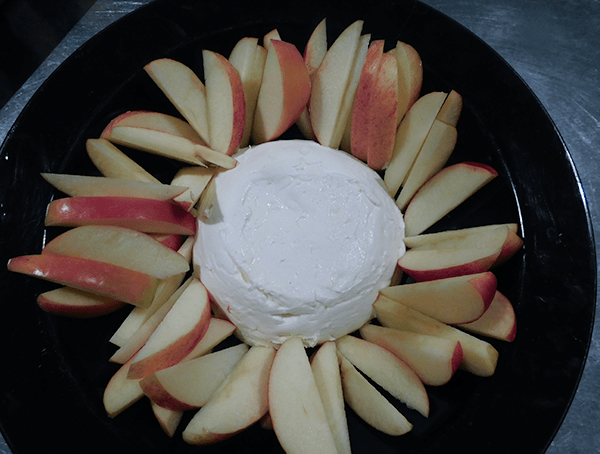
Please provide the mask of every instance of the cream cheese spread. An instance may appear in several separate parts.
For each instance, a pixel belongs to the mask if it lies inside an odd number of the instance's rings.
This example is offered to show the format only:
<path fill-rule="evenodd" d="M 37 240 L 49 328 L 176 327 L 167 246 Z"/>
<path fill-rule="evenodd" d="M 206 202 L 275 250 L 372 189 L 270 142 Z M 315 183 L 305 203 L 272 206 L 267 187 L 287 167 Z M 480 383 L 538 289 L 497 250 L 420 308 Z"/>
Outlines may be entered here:
<path fill-rule="evenodd" d="M 353 332 L 372 318 L 372 306 L 380 289 L 389 285 L 398 260 L 404 252 L 404 225 L 401 213 L 387 192 L 378 174 L 345 152 L 324 147 L 312 141 L 289 140 L 271 142 L 252 147 L 236 156 L 238 163 L 234 169 L 219 174 L 211 183 L 198 218 L 197 237 L 193 253 L 195 269 L 216 303 L 235 325 L 244 341 L 252 345 L 279 345 L 289 337 L 300 336 L 308 347 Z"/>

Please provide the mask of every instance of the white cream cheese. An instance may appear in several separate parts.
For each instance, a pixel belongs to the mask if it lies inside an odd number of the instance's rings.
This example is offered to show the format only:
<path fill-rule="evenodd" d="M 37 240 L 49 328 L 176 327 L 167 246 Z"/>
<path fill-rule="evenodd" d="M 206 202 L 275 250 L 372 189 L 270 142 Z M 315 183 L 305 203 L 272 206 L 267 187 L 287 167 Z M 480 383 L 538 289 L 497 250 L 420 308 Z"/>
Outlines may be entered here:
<path fill-rule="evenodd" d="M 199 213 L 197 237 L 194 249 L 194 263 L 202 281 L 218 305 L 236 326 L 244 341 L 254 345 L 279 345 L 290 336 L 300 336 L 308 347 L 355 331 L 372 318 L 372 306 L 380 289 L 388 285 L 398 260 L 404 252 L 404 226 L 402 215 L 375 172 L 345 152 L 324 147 L 312 141 L 293 140 L 271 142 L 250 148 L 237 156 L 238 164 L 234 169 L 221 173 L 213 181 L 204 213 Z"/>

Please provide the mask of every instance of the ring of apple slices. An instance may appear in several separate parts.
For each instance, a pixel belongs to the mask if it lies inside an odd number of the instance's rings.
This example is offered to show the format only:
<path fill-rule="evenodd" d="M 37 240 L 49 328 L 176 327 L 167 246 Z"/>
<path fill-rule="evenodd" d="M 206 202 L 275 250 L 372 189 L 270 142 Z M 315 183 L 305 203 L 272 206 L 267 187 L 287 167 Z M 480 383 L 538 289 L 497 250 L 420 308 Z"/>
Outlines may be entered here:
<path fill-rule="evenodd" d="M 47 226 L 72 227 L 48 243 L 40 255 L 11 258 L 7 269 L 65 285 L 37 297 L 40 308 L 58 315 L 89 317 L 107 314 L 128 304 L 134 307 L 110 341 L 119 348 L 110 360 L 122 365 L 104 389 L 104 406 L 111 419 L 146 395 L 162 429 L 173 437 L 186 410 L 198 411 L 182 434 L 186 442 L 206 445 L 230 437 L 256 423 L 272 429 L 287 452 L 351 452 L 344 401 L 368 424 L 388 435 L 403 435 L 414 426 L 381 391 L 427 417 L 430 411 L 426 386 L 443 386 L 460 369 L 485 378 L 495 372 L 499 353 L 484 337 L 511 342 L 516 336 L 516 316 L 511 302 L 498 289 L 493 270 L 518 252 L 523 244 L 516 224 L 501 224 L 429 234 L 425 231 L 499 174 L 487 165 L 469 162 L 445 167 L 457 141 L 457 126 L 463 102 L 458 92 L 421 94 L 423 72 L 419 53 L 402 41 L 386 52 L 384 42 L 362 34 L 363 21 L 353 22 L 328 48 L 325 19 L 314 30 L 303 53 L 273 30 L 262 39 L 242 37 L 229 58 L 204 50 L 205 82 L 180 62 L 165 58 L 149 62 L 144 69 L 184 119 L 157 112 L 127 111 L 113 119 L 98 138 L 89 138 L 85 149 L 102 177 L 49 174 L 41 175 L 67 197 L 50 202 L 46 216 Z M 202 211 L 202 193 L 209 190 L 212 176 L 236 166 L 235 151 L 249 144 L 275 140 L 295 123 L 307 138 L 348 152 L 383 174 L 385 186 L 405 215 L 407 253 L 398 261 L 398 272 L 391 286 L 382 290 L 374 304 L 375 319 L 358 332 L 321 345 L 310 358 L 298 337 L 292 336 L 277 349 L 245 346 L 218 348 L 237 328 L 218 314 L 211 314 L 210 298 L 202 282 L 189 273 L 197 207 Z M 182 167 L 169 184 L 163 184 L 120 149 L 123 145 L 182 162 Z"/>

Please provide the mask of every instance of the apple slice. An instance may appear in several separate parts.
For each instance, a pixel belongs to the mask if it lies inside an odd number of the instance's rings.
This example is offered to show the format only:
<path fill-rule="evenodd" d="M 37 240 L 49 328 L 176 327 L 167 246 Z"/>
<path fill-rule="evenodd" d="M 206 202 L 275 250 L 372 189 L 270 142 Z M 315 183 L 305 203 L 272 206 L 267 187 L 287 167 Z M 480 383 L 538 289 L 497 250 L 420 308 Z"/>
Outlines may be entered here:
<path fill-rule="evenodd" d="M 161 113 L 148 111 L 128 111 L 114 118 L 105 128 L 99 138 L 109 138 L 114 127 L 119 126 L 127 126 L 159 131 L 186 138 L 194 142 L 205 144 L 205 142 L 189 123 L 177 117 Z"/>
<path fill-rule="evenodd" d="M 282 344 L 277 352 L 270 374 L 268 395 L 269 403 L 269 409 L 275 433 L 282 447 L 286 452 L 327 453 L 337 453 L 335 441 L 330 428 L 324 408 L 302 340 L 298 337 L 290 337 Z"/>
<path fill-rule="evenodd" d="M 360 329 L 360 333 L 363 339 L 378 345 L 390 351 L 408 364 L 417 374 L 424 384 L 432 386 L 440 386 L 449 382 L 462 361 L 463 354 L 462 347 L 459 341 L 446 339 L 428 335 L 367 324 Z"/>
<path fill-rule="evenodd" d="M 398 102 L 398 69 L 396 60 L 393 55 L 383 52 L 384 40 L 377 40 L 370 44 L 362 70 L 353 106 L 351 125 L 351 151 L 354 156 L 368 163 L 369 167 L 379 170 L 385 167 L 391 158 L 396 134 Z"/>
<path fill-rule="evenodd" d="M 159 200 L 169 200 L 173 199 L 185 191 L 185 187 L 136 181 L 126 179 L 50 173 L 41 173 L 42 177 L 49 183 L 61 192 L 73 197 L 82 196 L 104 196 L 127 197 L 136 197 Z"/>
<path fill-rule="evenodd" d="M 164 279 L 178 274 L 185 273 L 189 270 L 189 260 L 181 254 L 165 246 L 146 234 L 127 228 L 115 226 L 90 225 L 74 228 L 66 231 L 47 243 L 41 254 L 50 254 L 86 258 L 119 266 L 150 275 L 160 279 Z M 151 256 L 152 260 L 148 260 Z"/>
<path fill-rule="evenodd" d="M 195 235 L 196 225 L 195 217 L 178 206 L 169 202 L 149 199 L 129 197 L 110 197 L 69 197 L 54 200 L 48 205 L 45 220 L 45 226 L 73 227 L 95 225 L 109 225 L 123 227 L 143 232 L 170 233 L 189 235 Z"/>
<path fill-rule="evenodd" d="M 193 277 L 190 283 L 179 297 L 141 349 L 132 363 L 129 372 L 129 378 L 143 378 L 159 370 L 164 369 L 178 363 L 190 353 L 201 338 L 205 335 L 211 319 L 210 306 L 207 290 L 201 282 Z"/>
<path fill-rule="evenodd" d="M 244 132 L 246 121 L 246 104 L 243 85 L 239 74 L 232 64 L 221 54 L 207 50 L 202 51 L 203 58 L 208 115 L 209 137 L 209 143 L 211 148 L 229 156 L 233 155 L 239 148 Z"/>
<path fill-rule="evenodd" d="M 509 299 L 497 290 L 489 308 L 480 318 L 475 321 L 469 323 L 458 325 L 463 329 L 475 333 L 501 340 L 511 342 L 515 339 L 517 330 L 517 323 L 514 309 Z"/>
<path fill-rule="evenodd" d="M 230 169 L 236 166 L 236 160 L 233 158 L 210 148 L 203 144 L 191 141 L 187 138 L 160 131 L 142 128 L 127 126 L 116 126 L 112 130 L 108 138 L 111 142 L 183 162 L 190 164 L 206 166 L 208 163 L 226 169 Z"/>
<path fill-rule="evenodd" d="M 272 40 L 277 40 L 281 41 L 282 39 L 277 29 L 274 29 L 264 35 L 263 40 L 263 44 L 265 49 L 268 49 L 270 44 Z"/>
<path fill-rule="evenodd" d="M 105 388 L 103 396 L 103 403 L 106 411 L 109 417 L 113 418 L 142 398 L 144 394 L 139 384 L 140 380 L 133 380 L 128 378 L 128 374 L 131 363 L 130 361 L 120 367 L 110 380 Z"/>
<path fill-rule="evenodd" d="M 398 124 L 416 101 L 419 97 L 421 91 L 423 78 L 423 68 L 420 56 L 416 49 L 409 44 L 397 40 L 397 44 L 394 50 L 394 56 L 396 57 L 398 68 Z"/>
<path fill-rule="evenodd" d="M 457 129 L 436 119 L 432 125 L 426 138 L 405 180 L 401 191 L 397 198 L 396 203 L 401 210 L 404 210 L 418 190 L 422 186 L 443 168 L 453 151 L 457 141 Z"/>
<path fill-rule="evenodd" d="M 434 318 L 440 322 L 449 324 L 466 323 L 476 320 L 486 311 L 491 303 L 496 291 L 497 281 L 495 276 L 491 271 L 472 275 L 467 275 L 397 286 L 387 287 L 380 290 L 380 294 Z"/>
<path fill-rule="evenodd" d="M 218 386 L 222 383 L 237 363 L 248 350 L 248 346 L 244 344 L 235 346 L 188 361 L 181 362 L 171 367 L 156 372 L 142 379 L 140 385 L 145 394 L 154 402 L 162 407 L 172 410 L 186 410 L 199 408 L 205 405 Z"/>
<path fill-rule="evenodd" d="M 437 116 L 436 119 L 445 123 L 451 126 L 456 127 L 462 110 L 463 104 L 462 96 L 453 89 L 448 95 Z"/>
<path fill-rule="evenodd" d="M 232 371 L 225 380 L 213 394 L 208 402 L 196 413 L 183 432 L 183 438 L 187 443 L 202 445 L 214 443 L 230 437 L 240 432 L 261 419 L 268 411 L 268 402 L 267 393 L 269 381 L 269 374 L 275 354 L 275 348 L 259 346 L 253 346 L 236 365 Z"/>
<path fill-rule="evenodd" d="M 311 84 L 307 69 L 301 54 L 293 44 L 283 41 L 271 40 L 267 52 L 267 56 L 261 85 L 256 107 L 252 136 L 255 143 L 262 143 L 276 139 L 294 124 L 308 103 L 311 89 Z"/>
<path fill-rule="evenodd" d="M 86 150 L 95 167 L 106 177 L 115 178 L 123 178 L 136 181 L 151 182 L 149 183 L 161 184 L 161 182 L 149 173 L 104 137 L 100 139 L 88 139 L 86 142 Z"/>
<path fill-rule="evenodd" d="M 406 235 L 411 236 L 421 233 L 431 226 L 496 177 L 498 173 L 488 165 L 469 162 L 464 162 L 449 166 L 439 171 L 424 184 L 415 194 L 411 201 L 401 196 L 407 187 L 403 188 L 397 201 L 398 206 L 402 208 L 403 202 L 410 203 L 405 212 L 404 217 L 406 228 Z"/>
<path fill-rule="evenodd" d="M 344 357 L 340 354 L 340 365 L 344 397 L 349 406 L 361 419 L 379 431 L 392 436 L 398 436 L 403 435 L 411 431 L 413 426 L 370 382 Z"/>
<path fill-rule="evenodd" d="M 355 366 L 398 400 L 421 413 L 426 418 L 429 414 L 429 401 L 427 393 L 422 382 L 416 373 L 403 361 L 385 348 L 350 335 L 346 335 L 336 340 L 337 350 Z"/>
<path fill-rule="evenodd" d="M 66 287 L 63 287 L 41 293 L 37 298 L 37 302 L 40 308 L 47 312 L 59 315 L 77 318 L 84 318 L 102 316 L 114 312 L 123 307 L 125 303 L 109 297 L 98 295 L 72 288 Z"/>
<path fill-rule="evenodd" d="M 184 411 L 181 411 L 166 409 L 151 401 L 151 407 L 154 414 L 162 429 L 169 437 L 173 437 L 184 415 Z"/>
<path fill-rule="evenodd" d="M 29 255 L 13 258 L 8 261 L 8 270 L 35 277 L 114 299 L 138 306 L 143 306 L 150 303 L 157 287 L 157 279 L 149 275 L 111 264 L 84 258 L 45 254 L 43 255 Z"/>
<path fill-rule="evenodd" d="M 447 97 L 447 93 L 437 92 L 432 92 L 421 97 L 412 105 L 397 129 L 394 148 L 392 157 L 384 175 L 384 182 L 390 194 L 394 197 L 404 182 L 435 120 L 438 113 Z"/>
<path fill-rule="evenodd" d="M 258 39 L 251 37 L 244 37 L 237 42 L 229 56 L 229 60 L 240 76 L 244 92 L 246 111 L 244 132 L 240 144 L 240 148 L 247 147 L 249 143 L 254 117 L 256 105 L 263 75 L 267 52 L 266 49 L 258 44 Z"/>
<path fill-rule="evenodd" d="M 305 48 L 303 55 L 304 62 L 306 66 L 311 83 L 317 70 L 321 63 L 327 51 L 328 44 L 327 43 L 326 19 L 323 19 L 315 28 L 311 34 Z M 310 140 L 317 141 L 312 129 L 308 108 L 306 106 L 296 122 L 304 137 Z"/>
<path fill-rule="evenodd" d="M 311 367 L 313 374 L 325 412 L 329 426 L 333 435 L 338 454 L 351 453 L 351 448 L 347 420 L 345 410 L 340 370 L 335 342 L 330 341 L 322 344 L 314 355 L 311 360 Z"/>
<path fill-rule="evenodd" d="M 184 192 L 172 199 L 185 210 L 189 212 L 197 203 L 204 189 L 208 184 L 211 178 L 217 173 L 214 169 L 210 169 L 198 166 L 192 166 L 190 167 L 184 167 L 178 170 L 171 182 L 172 185 L 178 186 L 182 186 L 187 188 Z"/>
<path fill-rule="evenodd" d="M 494 374 L 499 356 L 498 352 L 493 346 L 486 342 L 453 327 L 445 324 L 380 295 L 374 304 L 377 318 L 383 326 L 447 339 L 460 342 L 463 352 L 463 356 L 460 367 L 478 376 L 487 377 Z"/>
<path fill-rule="evenodd" d="M 208 143 L 207 98 L 205 86 L 191 68 L 180 62 L 165 57 L 151 62 L 143 68 L 146 72 L 181 114 L 189 123 L 203 140 Z"/>
<path fill-rule="evenodd" d="M 160 243 L 172 250 L 177 251 L 182 245 L 184 241 L 184 235 L 176 234 L 149 233 L 148 235 Z"/>
<path fill-rule="evenodd" d="M 352 73 L 359 49 L 360 37 L 364 21 L 358 20 L 346 28 L 338 37 L 327 52 L 313 79 L 309 104 L 311 123 L 314 133 L 320 144 L 333 148 L 338 148 L 351 111 L 352 103 L 356 90 L 356 86 L 351 86 L 352 78 Z"/>

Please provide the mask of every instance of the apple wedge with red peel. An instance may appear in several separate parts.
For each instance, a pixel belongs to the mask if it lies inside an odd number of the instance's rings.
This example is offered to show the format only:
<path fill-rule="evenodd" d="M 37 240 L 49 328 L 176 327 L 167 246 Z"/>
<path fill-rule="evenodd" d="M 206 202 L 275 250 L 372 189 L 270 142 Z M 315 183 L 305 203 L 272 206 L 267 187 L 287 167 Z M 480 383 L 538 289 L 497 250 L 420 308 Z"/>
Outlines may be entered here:
<path fill-rule="evenodd" d="M 216 389 L 225 379 L 248 350 L 248 345 L 240 344 L 235 346 L 188 361 L 181 362 L 171 367 L 156 372 L 141 380 L 140 385 L 143 391 L 154 403 L 171 410 L 187 410 L 199 408 L 206 404 Z"/>
<path fill-rule="evenodd" d="M 148 235 L 135 230 L 116 226 L 89 225 L 70 229 L 48 242 L 42 251 L 42 255 L 49 254 L 85 258 L 108 263 L 151 275 L 159 279 L 165 279 L 188 271 L 190 267 L 191 255 L 189 259 L 180 253 L 169 248 Z M 150 256 L 154 260 L 147 260 Z"/>
<path fill-rule="evenodd" d="M 409 44 L 398 41 L 393 53 L 396 58 L 398 69 L 398 125 L 409 110 L 419 97 L 421 91 L 423 79 L 423 68 L 420 56 L 416 49 Z"/>
<path fill-rule="evenodd" d="M 356 86 L 351 86 L 353 70 L 358 53 L 360 38 L 364 22 L 360 20 L 353 23 L 342 32 L 328 50 L 312 81 L 311 93 L 309 103 L 310 118 L 313 131 L 320 144 L 334 149 L 339 147 L 349 117 L 351 113 L 353 99 L 356 92 Z"/>
<path fill-rule="evenodd" d="M 398 206 L 402 208 L 407 205 L 404 215 L 407 236 L 413 236 L 421 233 L 434 224 L 497 176 L 499 174 L 491 167 L 484 164 L 469 162 L 463 162 L 444 168 L 428 179 L 409 200 L 402 196 L 407 187 L 403 188 L 397 200 Z"/>
<path fill-rule="evenodd" d="M 333 436 L 338 453 L 351 453 L 351 449 L 348 426 L 345 409 L 340 370 L 335 342 L 329 341 L 322 344 L 311 359 L 311 367 L 313 374 L 325 412 L 329 426 Z"/>
<path fill-rule="evenodd" d="M 173 135 L 183 137 L 198 143 L 205 144 L 205 142 L 189 123 L 177 117 L 158 112 L 144 111 L 128 111 L 114 118 L 105 128 L 99 138 L 109 138 L 114 127 L 119 126 L 126 126 L 159 131 Z"/>
<path fill-rule="evenodd" d="M 157 184 L 161 184 L 161 182 L 149 173 L 142 167 L 130 158 L 113 144 L 105 138 L 99 139 L 88 139 L 86 142 L 86 150 L 88 155 L 95 166 L 105 177 L 116 178 L 123 178 L 138 181 L 150 182 Z"/>
<path fill-rule="evenodd" d="M 266 49 L 259 45 L 257 38 L 249 37 L 244 37 L 237 42 L 232 51 L 229 57 L 229 61 L 239 74 L 244 92 L 246 111 L 244 132 L 239 147 L 243 148 L 248 146 L 253 124 L 256 105 L 263 75 L 266 58 Z"/>
<path fill-rule="evenodd" d="M 404 182 L 439 112 L 448 94 L 440 92 L 433 92 L 420 97 L 410 108 L 397 129 L 392 157 L 384 175 L 384 182 L 390 195 L 394 197 Z"/>
<path fill-rule="evenodd" d="M 366 162 L 371 168 L 379 170 L 385 167 L 391 158 L 396 134 L 398 101 L 398 70 L 395 56 L 383 52 L 384 40 L 377 40 L 370 44 L 362 70 L 354 101 L 351 124 L 351 154 Z"/>
<path fill-rule="evenodd" d="M 462 361 L 463 354 L 462 347 L 459 341 L 446 339 L 428 335 L 367 324 L 360 329 L 361 337 L 367 341 L 377 344 L 393 353 L 408 364 L 417 374 L 426 386 L 440 386 L 446 384 L 452 377 Z"/>
<path fill-rule="evenodd" d="M 177 205 L 168 202 L 149 199 L 128 197 L 110 197 L 69 197 L 54 200 L 48 205 L 45 220 L 45 226 L 75 227 L 97 225 L 124 227 L 146 233 L 171 233 L 187 235 L 194 235 L 196 230 L 196 221 L 194 216 Z"/>
<path fill-rule="evenodd" d="M 319 392 L 302 340 L 298 337 L 290 337 L 280 347 L 274 359 L 270 375 L 268 393 L 269 409 L 275 433 L 282 447 L 286 452 L 327 453 L 337 453 L 336 446 Z"/>
<path fill-rule="evenodd" d="M 206 404 L 193 417 L 183 432 L 183 438 L 187 443 L 199 445 L 212 444 L 230 437 L 240 432 L 258 421 L 267 413 L 269 406 L 268 399 L 269 375 L 275 354 L 275 348 L 259 346 L 253 346 L 236 365 L 226 379 L 217 389 Z"/>
<path fill-rule="evenodd" d="M 172 234 L 152 233 L 146 234 L 151 237 L 160 243 L 172 250 L 177 251 L 182 245 L 184 240 L 184 236 L 179 234 Z"/>
<path fill-rule="evenodd" d="M 350 408 L 364 421 L 379 431 L 388 435 L 395 436 L 401 436 L 411 431 L 413 426 L 370 382 L 344 357 L 340 354 L 340 366 L 344 397 Z"/>
<path fill-rule="evenodd" d="M 171 200 L 183 193 L 187 189 L 185 187 L 136 181 L 125 179 L 78 175 L 47 173 L 41 173 L 42 177 L 49 183 L 60 191 L 72 197 L 85 196 L 104 196 L 127 197 L 136 197 L 160 200 Z"/>
<path fill-rule="evenodd" d="M 66 287 L 57 288 L 40 294 L 37 298 L 37 302 L 40 308 L 47 312 L 57 315 L 65 316 L 75 318 L 85 318 L 101 316 L 114 312 L 123 307 L 126 303 L 116 300 L 113 298 L 98 295 L 72 288 Z"/>
<path fill-rule="evenodd" d="M 294 124 L 308 103 L 311 90 L 311 84 L 307 69 L 301 54 L 293 44 L 283 41 L 272 39 L 267 49 L 267 56 L 261 85 L 256 107 L 252 135 L 255 144 L 275 140 Z"/>
<path fill-rule="evenodd" d="M 502 247 L 494 244 L 484 244 L 477 247 L 462 249 L 439 249 L 425 250 L 413 249 L 409 250 L 399 259 L 398 264 L 403 271 L 418 282 L 435 280 L 458 276 L 481 273 L 489 270 L 499 255 Z"/>
<path fill-rule="evenodd" d="M 192 69 L 180 62 L 166 58 L 160 58 L 149 63 L 143 68 L 146 72 L 180 113 L 207 144 L 208 141 L 207 98 L 205 86 Z"/>
<path fill-rule="evenodd" d="M 129 378 L 143 378 L 159 370 L 175 365 L 189 354 L 207 331 L 211 318 L 210 305 L 207 291 L 203 284 L 193 277 L 191 282 L 179 297 L 141 349 L 132 363 L 129 372 Z"/>
<path fill-rule="evenodd" d="M 517 329 L 517 323 L 514 309 L 509 299 L 498 290 L 488 310 L 477 320 L 469 323 L 458 325 L 462 329 L 478 334 L 509 342 L 515 341 Z"/>
<path fill-rule="evenodd" d="M 236 164 L 236 160 L 230 156 L 210 148 L 208 146 L 192 141 L 187 138 L 160 131 L 142 128 L 127 126 L 115 126 L 108 138 L 111 142 L 161 156 L 190 164 L 206 166 L 210 164 L 227 169 L 233 168 Z"/>
<path fill-rule="evenodd" d="M 150 304 L 157 286 L 157 279 L 149 275 L 111 264 L 85 258 L 61 256 L 49 254 L 20 256 L 9 260 L 7 267 L 9 271 L 16 272 L 92 293 L 104 296 L 138 306 Z"/>
<path fill-rule="evenodd" d="M 514 231 L 509 228 L 507 239 L 504 244 L 501 252 L 499 256 L 495 262 L 491 267 L 493 268 L 505 262 L 512 257 L 518 252 L 522 249 L 524 243 L 522 238 Z"/>
<path fill-rule="evenodd" d="M 421 148 L 408 174 L 401 190 L 396 200 L 397 205 L 402 211 L 410 203 L 417 191 L 437 173 L 443 168 L 453 151 L 457 141 L 457 129 L 436 119 L 433 123 Z"/>
<path fill-rule="evenodd" d="M 497 364 L 499 353 L 491 344 L 453 327 L 442 323 L 417 311 L 389 299 L 380 294 L 374 305 L 377 319 L 385 327 L 429 335 L 460 342 L 463 352 L 460 368 L 479 376 L 488 377 L 494 374 Z"/>
<path fill-rule="evenodd" d="M 239 148 L 246 123 L 246 104 L 243 85 L 239 74 L 232 64 L 221 54 L 207 50 L 202 50 L 206 89 L 206 95 L 208 116 L 209 138 L 208 142 L 211 148 L 229 156 L 233 155 Z"/>
<path fill-rule="evenodd" d="M 328 49 L 326 26 L 326 19 L 323 19 L 315 28 L 311 34 L 305 48 L 303 55 L 304 62 L 306 66 L 311 83 L 317 70 L 321 63 Z M 317 141 L 312 129 L 308 107 L 305 108 L 297 120 L 296 123 L 305 138 L 310 140 Z"/>
<path fill-rule="evenodd" d="M 184 415 L 184 411 L 181 411 L 166 409 L 151 401 L 151 407 L 154 414 L 159 424 L 163 430 L 169 437 L 173 438 L 180 423 Z"/>
<path fill-rule="evenodd" d="M 111 378 L 105 388 L 103 396 L 103 405 L 109 417 L 112 419 L 145 396 L 139 384 L 140 380 L 133 380 L 128 378 L 128 372 L 130 367 L 131 361 L 130 361 L 120 367 L 117 371 Z"/>
<path fill-rule="evenodd" d="M 220 343 L 233 334 L 235 330 L 235 326 L 229 321 L 212 317 L 207 331 L 203 338 L 199 341 L 193 349 L 182 361 L 188 361 L 199 357 L 209 352 Z"/>
<path fill-rule="evenodd" d="M 339 352 L 361 371 L 397 399 L 427 417 L 430 410 L 428 396 L 423 383 L 415 372 L 403 361 L 388 350 L 378 345 L 350 335 L 346 335 L 336 340 L 336 345 Z"/>
<path fill-rule="evenodd" d="M 184 167 L 179 170 L 171 181 L 171 185 L 187 187 L 187 189 L 182 193 L 173 198 L 173 201 L 179 205 L 185 210 L 189 212 L 196 204 L 205 188 L 208 184 L 212 177 L 216 174 L 216 170 L 197 166 Z"/>
<path fill-rule="evenodd" d="M 452 90 L 448 95 L 437 116 L 436 119 L 440 121 L 453 127 L 456 127 L 462 111 L 463 103 L 462 97 L 459 93 L 454 90 Z"/>
<path fill-rule="evenodd" d="M 515 223 L 507 223 L 505 224 L 493 224 L 481 226 L 452 230 L 447 230 L 435 233 L 421 234 L 413 236 L 406 236 L 403 240 L 407 248 L 422 248 L 431 249 L 438 248 L 435 244 L 442 244 L 449 240 L 455 240 L 461 238 L 469 237 L 471 235 L 478 234 L 483 231 L 499 228 L 501 225 L 507 227 L 510 233 L 517 234 L 518 230 L 518 225 Z"/>
<path fill-rule="evenodd" d="M 496 291 L 497 281 L 495 276 L 491 271 L 477 274 L 460 276 L 383 288 L 379 293 L 406 306 L 430 316 L 443 323 L 450 324 L 467 323 L 475 320 L 482 316 L 491 303 Z"/>

